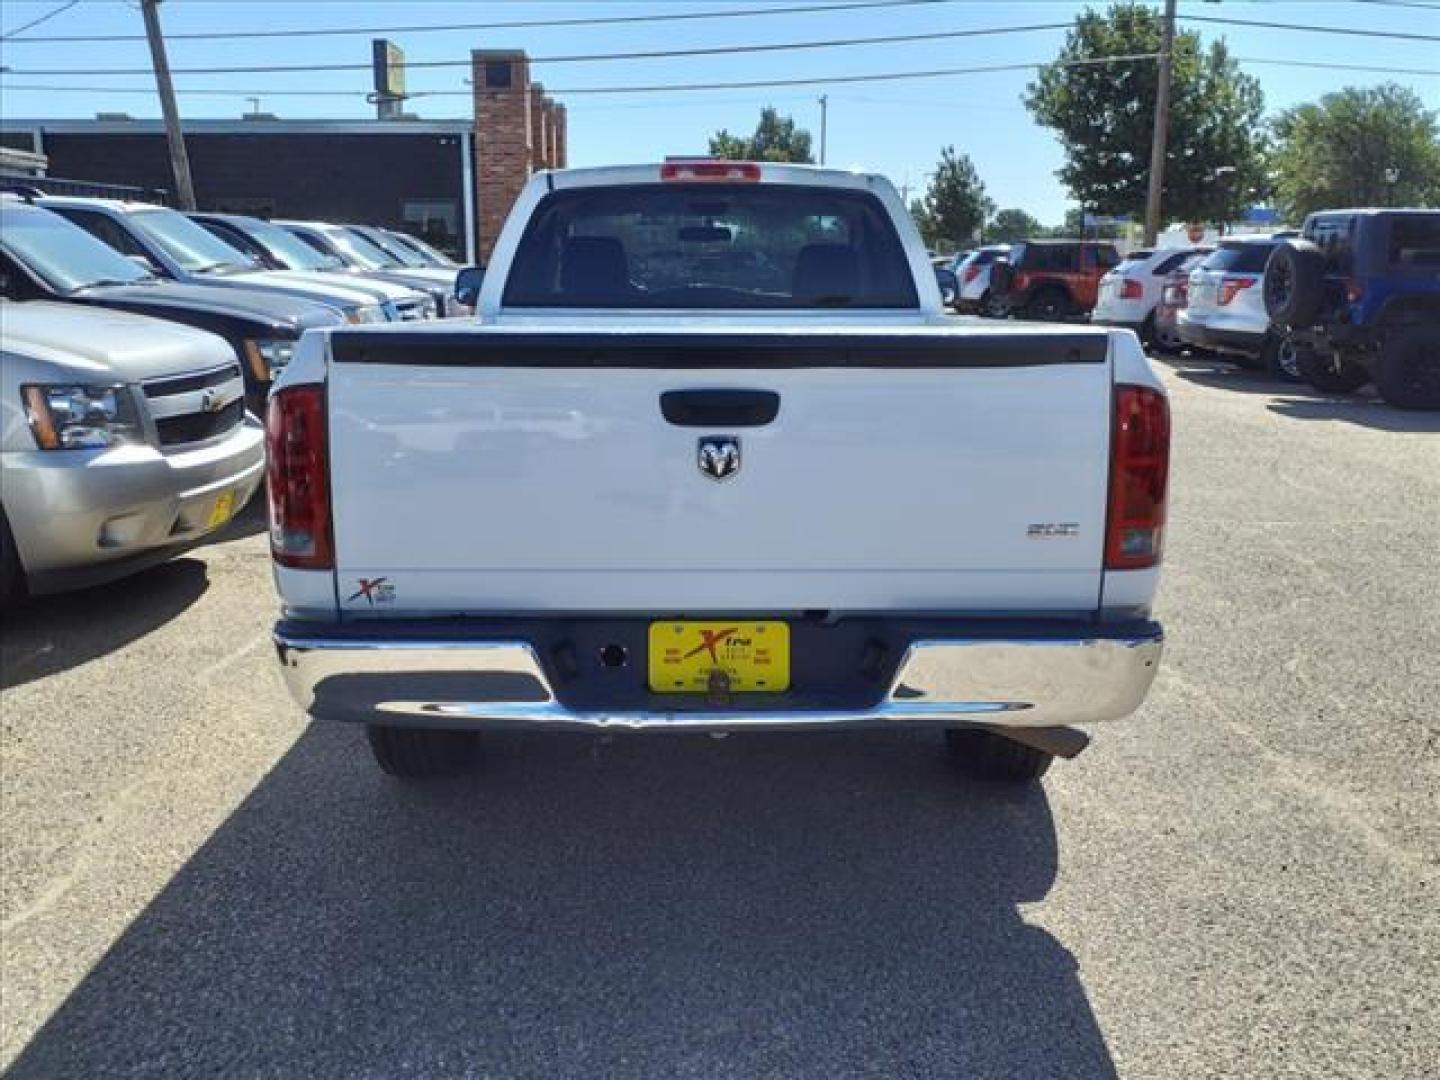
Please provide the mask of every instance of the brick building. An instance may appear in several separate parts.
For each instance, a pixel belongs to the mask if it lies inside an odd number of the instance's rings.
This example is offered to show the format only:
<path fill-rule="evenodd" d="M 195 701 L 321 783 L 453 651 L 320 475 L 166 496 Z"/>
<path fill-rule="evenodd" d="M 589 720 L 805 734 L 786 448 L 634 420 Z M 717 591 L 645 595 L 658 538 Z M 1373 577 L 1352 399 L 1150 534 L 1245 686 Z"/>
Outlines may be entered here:
<path fill-rule="evenodd" d="M 522 51 L 476 50 L 472 54 L 474 112 L 470 120 L 289 120 L 260 115 L 234 120 L 192 120 L 183 124 L 197 198 L 201 208 L 260 216 L 361 222 L 415 231 L 464 261 L 485 261 L 514 199 L 532 172 L 567 164 L 567 111 L 530 80 L 528 60 Z M 162 122 L 105 114 L 94 120 L 0 120 L 0 146 L 45 155 L 51 177 L 165 191 L 173 186 Z"/>

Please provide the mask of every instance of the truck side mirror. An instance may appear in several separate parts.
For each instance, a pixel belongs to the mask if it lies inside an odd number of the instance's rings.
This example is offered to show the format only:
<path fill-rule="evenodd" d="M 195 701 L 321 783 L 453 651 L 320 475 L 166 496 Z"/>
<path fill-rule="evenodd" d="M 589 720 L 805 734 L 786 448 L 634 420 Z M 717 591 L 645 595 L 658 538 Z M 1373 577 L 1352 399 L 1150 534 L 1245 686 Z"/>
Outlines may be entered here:
<path fill-rule="evenodd" d="M 455 298 L 459 303 L 472 308 L 476 306 L 484 275 L 484 268 L 480 266 L 468 266 L 460 269 L 456 276 L 454 291 Z"/>

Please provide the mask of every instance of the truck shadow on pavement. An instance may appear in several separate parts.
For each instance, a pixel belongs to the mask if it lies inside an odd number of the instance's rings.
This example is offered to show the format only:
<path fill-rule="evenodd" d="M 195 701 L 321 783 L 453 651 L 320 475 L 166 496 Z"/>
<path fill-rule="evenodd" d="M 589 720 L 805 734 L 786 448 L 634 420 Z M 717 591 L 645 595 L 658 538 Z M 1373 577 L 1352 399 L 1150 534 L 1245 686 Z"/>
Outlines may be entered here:
<path fill-rule="evenodd" d="M 1187 356 L 1154 356 L 1155 361 L 1168 367 L 1181 378 L 1198 385 L 1235 392 L 1274 397 L 1267 407 L 1274 413 L 1291 419 L 1341 421 L 1379 430 L 1398 432 L 1440 432 L 1440 413 L 1396 409 L 1380 400 L 1371 386 L 1352 394 L 1327 394 L 1305 383 L 1279 379 L 1268 373 L 1246 369 L 1215 357 Z"/>
<path fill-rule="evenodd" d="M 26 598 L 5 611 L 0 627 L 0 689 L 10 689 L 33 680 L 61 672 L 117 650 L 161 627 L 200 599 L 209 585 L 205 565 L 195 559 L 177 558 L 119 581 L 75 592 Z"/>
<path fill-rule="evenodd" d="M 1070 953 L 1046 931 L 1023 922 L 1016 904 L 1043 898 L 1057 875 L 1056 835 L 1044 789 L 1014 790 L 960 781 L 949 771 L 934 733 L 615 738 L 561 735 L 492 737 L 480 775 L 412 788 L 378 774 L 357 728 L 311 727 L 126 931 L 24 1050 L 11 1076 L 200 1075 L 658 1077 L 1027 1076 L 1110 1077 L 1116 1074 Z"/>
<path fill-rule="evenodd" d="M 1393 408 L 1376 399 L 1356 397 L 1330 397 L 1318 396 L 1305 398 L 1281 398 L 1270 403 L 1269 407 L 1271 411 L 1287 418 L 1303 420 L 1340 421 L 1384 431 L 1416 433 L 1430 432 L 1440 434 L 1440 412 L 1407 411 Z"/>

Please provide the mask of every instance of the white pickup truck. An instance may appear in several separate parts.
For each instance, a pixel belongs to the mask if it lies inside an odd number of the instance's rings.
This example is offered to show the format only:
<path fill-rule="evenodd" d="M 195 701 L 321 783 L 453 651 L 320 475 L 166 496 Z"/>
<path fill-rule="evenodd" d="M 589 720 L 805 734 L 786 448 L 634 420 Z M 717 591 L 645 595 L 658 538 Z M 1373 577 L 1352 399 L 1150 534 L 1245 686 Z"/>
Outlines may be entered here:
<path fill-rule="evenodd" d="M 921 725 L 943 730 L 958 764 L 981 776 L 1028 781 L 1087 742 L 1072 726 L 1126 716 L 1140 705 L 1157 671 L 1163 634 L 1151 617 L 1165 516 L 1169 437 L 1167 398 L 1132 332 L 1097 328 L 968 322 L 945 316 L 924 246 L 891 184 L 878 176 L 786 165 L 674 160 L 661 165 L 542 172 L 531 179 L 508 219 L 480 287 L 476 321 L 309 331 L 269 400 L 270 535 L 283 614 L 274 636 L 290 690 L 313 717 L 365 723 L 379 766 L 401 777 L 451 772 L 473 759 L 481 731 L 498 727 L 720 731 Z"/>

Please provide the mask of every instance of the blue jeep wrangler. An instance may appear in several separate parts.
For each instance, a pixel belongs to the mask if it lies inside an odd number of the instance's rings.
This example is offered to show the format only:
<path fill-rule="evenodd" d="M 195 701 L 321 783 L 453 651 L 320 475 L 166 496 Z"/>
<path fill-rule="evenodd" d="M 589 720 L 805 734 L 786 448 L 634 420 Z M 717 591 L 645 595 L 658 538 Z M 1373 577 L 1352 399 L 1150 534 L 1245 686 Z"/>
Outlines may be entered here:
<path fill-rule="evenodd" d="M 1358 209 L 1312 213 L 1307 217 L 1300 238 L 1285 241 L 1270 255 L 1263 285 L 1267 314 L 1276 333 L 1288 333 L 1297 346 L 1299 374 L 1322 391 L 1350 392 L 1373 380 L 1383 399 L 1397 408 L 1440 409 L 1440 210 Z"/>

